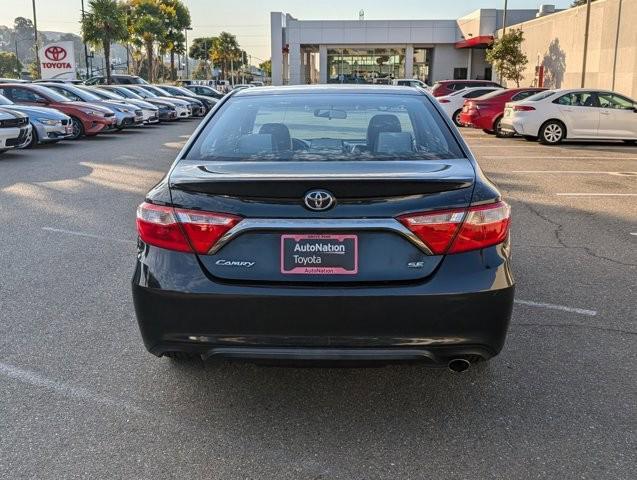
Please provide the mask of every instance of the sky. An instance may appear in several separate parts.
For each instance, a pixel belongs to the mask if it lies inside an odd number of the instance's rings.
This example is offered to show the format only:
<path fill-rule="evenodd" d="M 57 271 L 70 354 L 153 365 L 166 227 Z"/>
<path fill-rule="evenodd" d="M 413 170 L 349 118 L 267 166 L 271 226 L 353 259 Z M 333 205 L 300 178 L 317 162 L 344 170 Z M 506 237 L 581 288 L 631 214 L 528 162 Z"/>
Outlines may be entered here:
<path fill-rule="evenodd" d="M 312 20 L 339 20 L 358 19 L 360 9 L 364 10 L 366 19 L 455 19 L 479 8 L 502 8 L 505 0 L 453 0 L 449 1 L 433 0 L 226 0 L 183 0 L 191 12 L 193 31 L 189 32 L 189 41 L 198 36 L 214 36 L 225 30 L 236 35 L 241 47 L 253 57 L 253 64 L 270 57 L 269 12 L 280 11 L 288 13 L 299 19 Z M 36 0 L 38 29 L 78 33 L 81 8 L 81 0 Z M 32 18 L 32 0 L 0 0 L 0 25 L 12 26 L 14 17 L 21 16 Z M 509 9 L 538 8 L 541 3 L 553 3 L 558 8 L 568 7 L 572 0 L 508 0 Z"/>

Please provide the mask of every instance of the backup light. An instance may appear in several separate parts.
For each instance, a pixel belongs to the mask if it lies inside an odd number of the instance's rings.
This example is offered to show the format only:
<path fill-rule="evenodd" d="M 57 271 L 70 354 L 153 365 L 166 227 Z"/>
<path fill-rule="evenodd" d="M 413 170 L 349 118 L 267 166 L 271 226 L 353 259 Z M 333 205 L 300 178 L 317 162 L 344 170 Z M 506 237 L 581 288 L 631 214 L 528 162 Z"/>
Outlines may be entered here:
<path fill-rule="evenodd" d="M 530 106 L 526 105 L 515 105 L 513 108 L 514 111 L 532 111 L 536 110 L 535 107 Z"/>

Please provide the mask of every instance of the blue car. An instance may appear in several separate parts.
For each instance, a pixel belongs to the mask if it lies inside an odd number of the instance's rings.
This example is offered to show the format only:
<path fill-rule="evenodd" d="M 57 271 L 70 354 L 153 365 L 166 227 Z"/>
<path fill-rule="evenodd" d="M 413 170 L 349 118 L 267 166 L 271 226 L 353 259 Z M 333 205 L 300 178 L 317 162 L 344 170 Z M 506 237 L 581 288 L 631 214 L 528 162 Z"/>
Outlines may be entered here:
<path fill-rule="evenodd" d="M 71 118 L 57 110 L 51 108 L 23 105 L 17 105 L 5 97 L 0 94 L 0 106 L 6 110 L 20 112 L 28 116 L 32 127 L 29 141 L 23 144 L 18 148 L 30 148 L 39 144 L 50 143 L 54 143 L 72 136 L 73 130 Z"/>

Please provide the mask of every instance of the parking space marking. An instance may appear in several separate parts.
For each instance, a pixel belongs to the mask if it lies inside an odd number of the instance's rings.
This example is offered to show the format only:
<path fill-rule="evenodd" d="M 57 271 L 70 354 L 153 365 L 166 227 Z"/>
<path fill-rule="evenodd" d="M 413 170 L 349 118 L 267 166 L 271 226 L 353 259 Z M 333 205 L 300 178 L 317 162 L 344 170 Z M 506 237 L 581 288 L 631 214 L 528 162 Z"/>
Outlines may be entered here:
<path fill-rule="evenodd" d="M 150 416 L 150 413 L 126 402 L 105 397 L 101 395 L 97 395 L 83 388 L 70 385 L 60 381 L 52 380 L 32 371 L 22 369 L 12 365 L 0 362 L 0 373 L 6 377 L 34 386 L 43 388 L 55 391 L 65 396 L 89 401 L 106 406 L 126 410 L 130 412 L 145 416 Z"/>
<path fill-rule="evenodd" d="M 49 227 L 42 227 L 42 231 L 43 230 L 51 232 L 60 233 L 77 236 L 96 239 L 101 240 L 107 240 L 124 243 L 135 243 L 135 240 L 129 240 L 110 237 L 83 232 L 74 231 Z"/>
<path fill-rule="evenodd" d="M 592 316 L 596 316 L 598 312 L 594 310 L 571 307 L 560 305 L 541 302 L 537 302 L 524 300 L 515 299 L 514 303 L 522 305 L 540 308 L 552 309 L 557 310 L 583 315 Z"/>
<path fill-rule="evenodd" d="M 633 171 L 602 171 L 580 170 L 517 170 L 513 170 L 508 173 L 535 174 L 601 174 L 621 176 L 637 175 L 637 172 Z"/>
<path fill-rule="evenodd" d="M 576 196 L 580 197 L 587 196 L 621 196 L 623 197 L 628 196 L 632 197 L 633 196 L 637 196 L 637 193 L 587 193 L 581 192 L 583 193 L 555 193 L 556 196 Z"/>
<path fill-rule="evenodd" d="M 604 157 L 589 155 L 591 156 L 558 156 L 554 155 L 532 156 L 521 156 L 499 155 L 481 155 L 482 158 L 493 159 L 510 159 L 514 160 L 518 159 L 539 160 L 561 160 L 559 159 L 568 160 L 588 160 L 586 159 L 607 161 L 616 160 L 637 160 L 637 157 L 633 156 L 623 156 L 625 157 L 617 156 L 602 156 Z"/>

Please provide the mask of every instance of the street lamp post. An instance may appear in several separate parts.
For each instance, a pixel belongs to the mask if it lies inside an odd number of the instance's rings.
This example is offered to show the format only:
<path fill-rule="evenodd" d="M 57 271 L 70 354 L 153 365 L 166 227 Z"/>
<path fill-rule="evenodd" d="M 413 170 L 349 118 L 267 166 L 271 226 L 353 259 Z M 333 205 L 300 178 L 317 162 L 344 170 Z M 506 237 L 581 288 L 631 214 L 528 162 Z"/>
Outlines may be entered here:
<path fill-rule="evenodd" d="M 38 37 L 37 24 L 36 9 L 35 0 L 32 0 L 33 15 L 34 31 L 35 52 L 37 69 L 38 77 L 41 77 L 41 69 L 39 55 Z"/>
<path fill-rule="evenodd" d="M 508 6 L 508 0 L 504 0 L 503 20 L 503 36 L 505 35 L 506 31 L 507 14 Z"/>
<path fill-rule="evenodd" d="M 88 63 L 89 56 L 88 51 L 87 42 L 83 40 L 84 51 L 85 57 L 86 77 L 87 79 L 89 78 L 88 71 L 89 68 Z M 85 17 L 84 0 L 81 0 L 81 11 L 82 19 L 83 21 Z"/>
<path fill-rule="evenodd" d="M 582 72 L 581 77 L 581 88 L 585 87 L 586 68 L 587 60 L 588 40 L 589 34 L 590 16 L 591 4 L 591 0 L 588 0 L 586 10 L 586 19 L 584 39 L 583 50 Z"/>
<path fill-rule="evenodd" d="M 189 71 L 189 60 L 188 41 L 187 32 L 193 28 L 191 27 L 187 27 L 184 29 L 185 37 L 185 43 L 186 63 L 186 79 L 189 79 L 190 76 Z"/>

